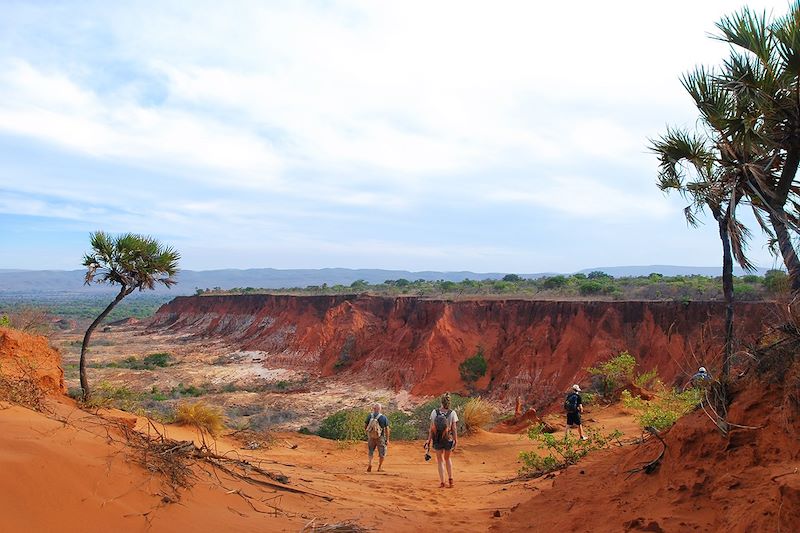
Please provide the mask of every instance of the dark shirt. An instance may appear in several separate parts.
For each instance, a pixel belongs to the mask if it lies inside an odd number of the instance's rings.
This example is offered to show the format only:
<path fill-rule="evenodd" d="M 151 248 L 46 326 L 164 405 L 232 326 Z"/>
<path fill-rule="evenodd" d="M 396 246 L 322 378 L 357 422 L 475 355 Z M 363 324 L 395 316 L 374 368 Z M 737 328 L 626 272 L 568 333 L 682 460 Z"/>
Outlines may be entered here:
<path fill-rule="evenodd" d="M 570 400 L 573 395 L 577 397 L 577 398 L 576 402 L 575 400 L 576 412 L 580 409 L 577 408 L 582 404 L 582 398 L 580 394 L 576 392 L 570 392 L 572 393 L 568 394 L 567 399 Z"/>

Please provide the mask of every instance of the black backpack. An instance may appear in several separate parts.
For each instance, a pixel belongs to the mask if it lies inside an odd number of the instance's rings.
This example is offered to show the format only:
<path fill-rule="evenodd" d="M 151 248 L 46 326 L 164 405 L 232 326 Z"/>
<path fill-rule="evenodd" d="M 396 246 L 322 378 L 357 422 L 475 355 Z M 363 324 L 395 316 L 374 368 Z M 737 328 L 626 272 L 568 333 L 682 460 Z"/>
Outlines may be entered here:
<path fill-rule="evenodd" d="M 436 409 L 436 415 L 434 419 L 434 426 L 436 430 L 436 440 L 440 442 L 444 440 L 448 440 L 449 430 L 449 425 L 448 423 L 450 411 L 449 410 L 443 411 L 439 409 Z"/>
<path fill-rule="evenodd" d="M 574 392 L 568 394 L 564 402 L 564 408 L 567 413 L 577 413 L 578 409 L 579 395 Z"/>

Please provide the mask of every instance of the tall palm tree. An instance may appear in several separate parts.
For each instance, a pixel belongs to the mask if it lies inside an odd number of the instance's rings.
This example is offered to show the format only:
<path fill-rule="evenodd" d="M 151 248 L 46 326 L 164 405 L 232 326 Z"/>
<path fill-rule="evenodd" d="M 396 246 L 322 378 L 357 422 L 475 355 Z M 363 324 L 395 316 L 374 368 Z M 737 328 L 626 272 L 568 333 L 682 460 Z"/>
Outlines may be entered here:
<path fill-rule="evenodd" d="M 79 368 L 83 399 L 87 400 L 91 394 L 85 370 L 86 353 L 93 331 L 121 300 L 136 290 L 155 289 L 157 284 L 162 284 L 168 288 L 177 283 L 174 277 L 178 271 L 178 261 L 181 255 L 171 247 L 164 246 L 152 237 L 129 233 L 113 236 L 99 230 L 91 235 L 90 240 L 92 250 L 84 256 L 83 263 L 87 270 L 85 277 L 85 284 L 95 283 L 107 283 L 120 286 L 120 291 L 114 299 L 89 326 L 85 333 L 81 350 Z"/>
<path fill-rule="evenodd" d="M 796 177 L 800 160 L 800 2 L 790 4 L 788 15 L 771 20 L 746 8 L 723 18 L 716 24 L 721 33 L 716 38 L 731 45 L 730 55 L 718 73 L 713 74 L 713 80 L 725 93 L 726 109 L 717 109 L 699 94 L 692 94 L 703 117 L 708 109 L 723 119 L 713 124 L 717 144 L 726 143 L 735 151 L 756 156 L 753 160 L 741 162 L 738 179 L 743 181 L 760 226 L 771 238 L 771 249 L 779 251 L 790 277 L 793 292 L 800 292 L 800 262 L 793 239 L 800 226 L 800 188 Z"/>
<path fill-rule="evenodd" d="M 722 271 L 723 291 L 726 304 L 725 337 L 721 382 L 725 383 L 728 379 L 733 348 L 734 296 L 733 283 L 733 258 L 746 270 L 754 269 L 744 253 L 749 235 L 747 228 L 735 219 L 736 208 L 742 200 L 742 195 L 737 193 L 737 181 L 730 176 L 736 169 L 727 166 L 722 155 L 708 138 L 679 129 L 668 129 L 667 133 L 651 143 L 651 149 L 659 158 L 658 187 L 664 192 L 676 191 L 691 203 L 683 210 L 688 223 L 695 228 L 699 223 L 698 214 L 708 209 L 717 223 L 723 252 L 723 267 Z"/>

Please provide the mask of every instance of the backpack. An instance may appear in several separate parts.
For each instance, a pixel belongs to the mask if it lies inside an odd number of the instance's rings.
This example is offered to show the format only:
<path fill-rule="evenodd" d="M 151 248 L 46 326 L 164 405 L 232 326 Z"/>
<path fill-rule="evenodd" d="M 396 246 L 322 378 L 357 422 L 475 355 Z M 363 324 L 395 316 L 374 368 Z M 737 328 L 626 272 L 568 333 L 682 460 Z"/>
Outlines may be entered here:
<path fill-rule="evenodd" d="M 380 424 L 379 419 L 381 415 L 379 414 L 376 415 L 373 413 L 369 422 L 367 426 L 366 431 L 370 439 L 376 440 L 380 438 L 382 434 L 383 429 Z"/>
<path fill-rule="evenodd" d="M 436 432 L 436 438 L 437 442 L 449 440 L 449 434 L 450 430 L 449 423 L 449 418 L 450 410 L 444 411 L 436 408 L 436 415 L 434 419 L 434 425 Z"/>
<path fill-rule="evenodd" d="M 578 405 L 579 395 L 574 392 L 568 394 L 564 402 L 564 408 L 567 413 L 574 413 L 578 412 Z"/>

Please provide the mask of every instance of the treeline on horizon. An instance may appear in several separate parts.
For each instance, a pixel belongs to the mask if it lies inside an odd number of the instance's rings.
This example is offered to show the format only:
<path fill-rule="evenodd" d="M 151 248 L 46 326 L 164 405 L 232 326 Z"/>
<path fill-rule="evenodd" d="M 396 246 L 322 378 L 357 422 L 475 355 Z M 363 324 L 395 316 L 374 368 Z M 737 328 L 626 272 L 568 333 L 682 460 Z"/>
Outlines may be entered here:
<path fill-rule="evenodd" d="M 474 280 L 468 279 L 458 282 L 443 280 L 438 281 L 397 279 L 374 284 L 359 279 L 348 285 L 316 285 L 279 289 L 255 288 L 251 287 L 227 289 L 217 288 L 196 289 L 196 295 L 204 296 L 219 295 L 259 294 L 320 295 L 363 294 L 390 296 L 414 296 L 436 298 L 487 297 L 514 297 L 538 299 L 621 300 L 708 301 L 724 300 L 721 276 L 684 275 L 668 276 L 652 272 L 649 276 L 625 277 L 614 277 L 599 270 L 586 274 L 558 275 L 536 278 L 524 278 L 516 274 L 509 274 L 500 279 Z M 740 301 L 761 301 L 789 291 L 789 279 L 785 272 L 778 270 L 770 270 L 763 276 L 753 274 L 734 277 L 734 297 Z"/>

